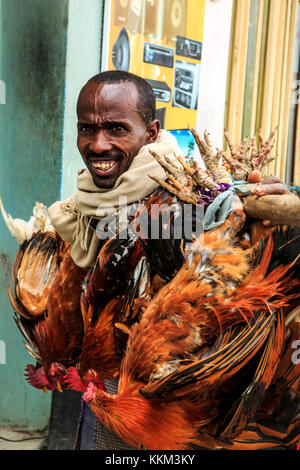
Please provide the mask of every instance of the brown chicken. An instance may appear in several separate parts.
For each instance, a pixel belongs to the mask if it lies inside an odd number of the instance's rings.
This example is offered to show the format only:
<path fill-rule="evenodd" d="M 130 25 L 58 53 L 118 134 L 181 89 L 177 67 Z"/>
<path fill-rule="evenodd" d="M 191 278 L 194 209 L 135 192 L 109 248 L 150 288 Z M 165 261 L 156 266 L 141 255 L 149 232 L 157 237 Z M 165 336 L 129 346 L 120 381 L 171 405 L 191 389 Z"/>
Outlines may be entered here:
<path fill-rule="evenodd" d="M 33 234 L 30 240 L 23 242 L 19 249 L 16 257 L 13 271 L 15 290 L 15 295 L 9 288 L 9 294 L 12 306 L 15 312 L 15 321 L 27 342 L 26 349 L 37 361 L 36 365 L 28 365 L 26 376 L 30 384 L 37 388 L 48 389 L 52 390 L 56 388 L 61 389 L 66 368 L 76 363 L 80 352 L 83 333 L 83 326 L 80 308 L 81 286 L 87 271 L 76 266 L 70 255 L 70 245 L 63 242 L 57 234 L 52 232 L 38 233 Z"/>
<path fill-rule="evenodd" d="M 115 432 L 131 446 L 153 449 L 190 449 L 196 446 L 213 449 L 224 448 L 252 448 L 288 446 L 298 441 L 300 437 L 298 414 L 299 379 L 300 365 L 289 361 L 291 356 L 290 345 L 298 336 L 297 318 L 289 317 L 299 301 L 299 276 L 293 265 L 299 251 L 299 230 L 287 228 L 273 232 L 270 237 L 247 251 L 235 244 L 235 235 L 243 225 L 243 214 L 236 210 L 221 228 L 204 234 L 204 238 L 195 242 L 186 253 L 186 262 L 172 280 L 161 289 L 144 310 L 140 321 L 131 327 L 127 348 L 121 366 L 118 393 L 113 397 L 91 382 L 83 396 L 99 420 Z M 274 391 L 278 398 L 278 407 L 272 398 Z M 279 432 L 273 431 L 277 419 Z"/>
<path fill-rule="evenodd" d="M 139 321 L 142 308 L 154 294 L 155 290 L 159 289 L 164 282 L 158 274 L 151 276 L 148 258 L 149 248 L 143 230 L 148 228 L 148 224 L 156 215 L 151 212 L 172 201 L 173 197 L 164 191 L 158 191 L 142 204 L 138 205 L 135 212 L 128 221 L 128 226 L 121 232 L 107 241 L 99 252 L 96 263 L 85 279 L 83 291 L 81 297 L 81 306 L 84 328 L 84 336 L 80 355 L 76 366 L 68 369 L 64 382 L 78 391 L 84 391 L 91 380 L 101 385 L 103 380 L 118 376 L 120 371 L 120 364 L 125 351 L 130 328 L 134 323 Z"/>

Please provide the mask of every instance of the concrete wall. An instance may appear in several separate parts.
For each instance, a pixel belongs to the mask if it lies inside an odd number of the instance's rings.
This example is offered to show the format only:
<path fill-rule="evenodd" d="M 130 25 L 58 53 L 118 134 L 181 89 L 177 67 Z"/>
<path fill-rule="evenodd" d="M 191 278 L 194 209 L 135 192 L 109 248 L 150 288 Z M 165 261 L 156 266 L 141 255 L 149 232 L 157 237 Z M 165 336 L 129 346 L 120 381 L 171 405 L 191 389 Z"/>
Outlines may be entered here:
<path fill-rule="evenodd" d="M 84 166 L 76 145 L 77 133 L 77 126 L 76 105 L 78 96 L 81 89 L 88 79 L 100 72 L 102 29 L 103 8 L 104 0 L 69 0 L 69 20 L 67 50 L 66 87 L 64 131 L 64 139 L 62 185 L 62 200 L 73 194 L 76 190 L 77 180 L 77 171 Z"/>
<path fill-rule="evenodd" d="M 60 197 L 62 162 L 64 101 L 66 49 L 66 37 L 68 17 L 68 0 L 1 0 L 0 47 L 0 79 L 5 83 L 6 93 L 5 104 L 0 104 L 0 193 L 5 207 L 14 217 L 29 218 L 36 199 L 48 205 Z M 21 337 L 13 321 L 12 312 L 7 295 L 7 286 L 10 282 L 12 265 L 18 246 L 11 236 L 0 217 L 0 339 L 5 350 L 5 360 L 0 361 L 0 424 L 29 429 L 41 429 L 48 424 L 51 402 L 51 394 L 46 395 L 26 384 L 24 380 L 24 367 L 33 361 L 24 348 Z"/>

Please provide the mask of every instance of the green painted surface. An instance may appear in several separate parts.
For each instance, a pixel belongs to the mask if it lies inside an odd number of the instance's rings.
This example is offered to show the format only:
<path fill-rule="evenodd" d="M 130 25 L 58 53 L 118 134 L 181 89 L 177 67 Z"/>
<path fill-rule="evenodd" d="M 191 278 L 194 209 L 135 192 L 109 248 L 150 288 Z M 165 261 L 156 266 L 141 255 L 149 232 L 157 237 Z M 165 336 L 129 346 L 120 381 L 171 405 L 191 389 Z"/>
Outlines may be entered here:
<path fill-rule="evenodd" d="M 68 0 L 1 0 L 0 49 L 0 80 L 4 81 L 6 88 L 6 104 L 0 104 L 0 193 L 6 209 L 14 217 L 29 219 L 36 200 L 48 205 L 60 198 L 62 160 L 64 101 L 64 86 L 66 51 L 66 35 L 68 15 Z M 24 367 L 33 361 L 24 348 L 21 337 L 13 321 L 13 313 L 7 297 L 7 286 L 11 281 L 11 269 L 18 246 L 9 233 L 1 217 L 0 222 L 0 381 L 0 426 L 8 425 L 29 430 L 43 429 L 48 423 L 51 403 L 51 394 L 47 395 L 29 386 L 24 379 Z"/>

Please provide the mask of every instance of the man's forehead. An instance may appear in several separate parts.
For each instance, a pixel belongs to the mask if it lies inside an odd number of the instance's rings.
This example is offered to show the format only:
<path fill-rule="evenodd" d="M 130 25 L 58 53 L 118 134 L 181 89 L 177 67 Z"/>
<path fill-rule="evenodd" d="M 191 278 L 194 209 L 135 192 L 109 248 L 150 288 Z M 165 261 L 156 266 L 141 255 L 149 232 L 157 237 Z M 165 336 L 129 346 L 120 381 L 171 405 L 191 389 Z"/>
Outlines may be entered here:
<path fill-rule="evenodd" d="M 135 85 L 131 82 L 109 83 L 104 83 L 88 82 L 82 89 L 79 95 L 77 107 L 77 111 L 82 112 L 91 111 L 95 112 L 104 108 L 110 109 L 121 110 L 124 106 L 128 106 L 133 110 L 138 111 L 138 92 Z"/>

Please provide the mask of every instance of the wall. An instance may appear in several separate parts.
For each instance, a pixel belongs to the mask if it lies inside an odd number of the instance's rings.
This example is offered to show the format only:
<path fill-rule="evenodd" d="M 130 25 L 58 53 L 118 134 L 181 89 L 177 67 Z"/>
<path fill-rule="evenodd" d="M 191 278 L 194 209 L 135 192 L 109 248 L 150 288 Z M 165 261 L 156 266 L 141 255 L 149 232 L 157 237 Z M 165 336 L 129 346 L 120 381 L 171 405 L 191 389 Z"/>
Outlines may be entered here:
<path fill-rule="evenodd" d="M 213 147 L 222 148 L 223 144 L 227 79 L 228 59 L 230 46 L 232 13 L 233 0 L 207 0 L 205 7 L 205 16 L 201 71 L 199 90 L 197 120 L 197 130 L 202 138 L 203 136 L 203 131 L 206 130 L 210 133 Z"/>
<path fill-rule="evenodd" d="M 78 96 L 81 89 L 88 79 L 100 72 L 102 27 L 103 8 L 104 0 L 69 0 L 69 19 L 67 49 L 66 88 L 65 111 L 63 162 L 62 185 L 62 200 L 73 194 L 76 190 L 77 174 L 78 169 L 84 168 L 81 157 L 76 146 L 77 132 L 77 126 L 76 105 Z"/>
<path fill-rule="evenodd" d="M 0 78 L 6 84 L 6 104 L 0 104 L 0 193 L 5 207 L 14 217 L 29 218 L 36 199 L 48 205 L 60 197 L 62 152 L 64 96 L 66 49 L 66 35 L 68 15 L 68 0 L 1 0 L 1 22 L 0 26 L 1 46 L 0 57 L 1 61 Z M 5 346 L 5 364 L 0 362 L 0 426 L 8 425 L 25 429 L 42 429 L 48 423 L 51 403 L 51 394 L 46 395 L 26 384 L 24 380 L 24 367 L 33 361 L 26 351 L 13 320 L 13 313 L 7 297 L 7 286 L 10 281 L 13 262 L 18 246 L 9 233 L 1 217 L 0 222 L 0 339 Z"/>

